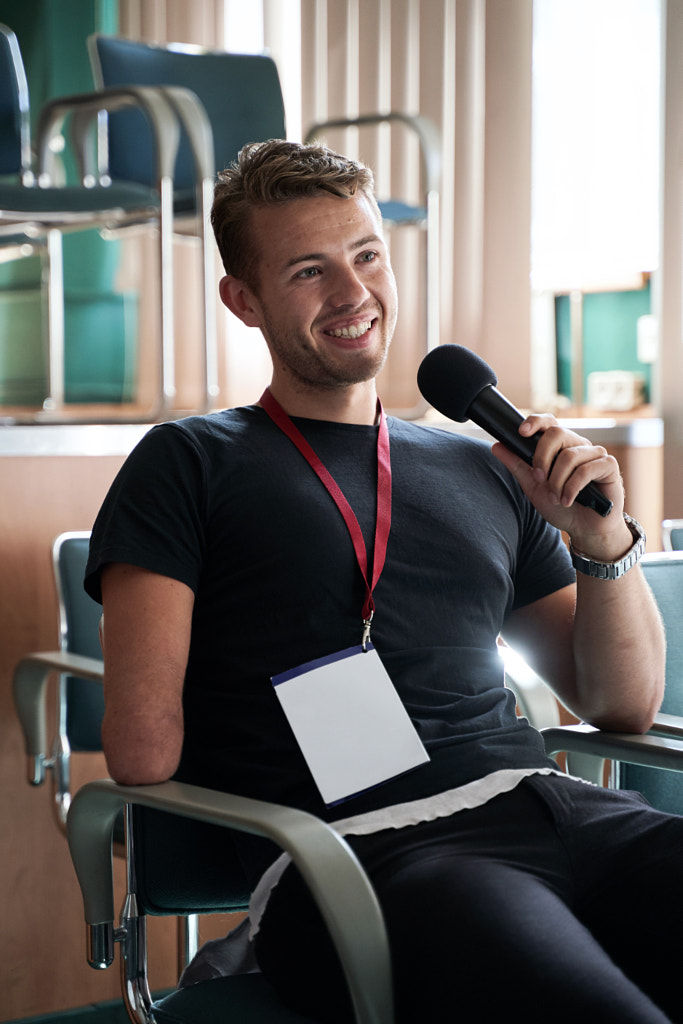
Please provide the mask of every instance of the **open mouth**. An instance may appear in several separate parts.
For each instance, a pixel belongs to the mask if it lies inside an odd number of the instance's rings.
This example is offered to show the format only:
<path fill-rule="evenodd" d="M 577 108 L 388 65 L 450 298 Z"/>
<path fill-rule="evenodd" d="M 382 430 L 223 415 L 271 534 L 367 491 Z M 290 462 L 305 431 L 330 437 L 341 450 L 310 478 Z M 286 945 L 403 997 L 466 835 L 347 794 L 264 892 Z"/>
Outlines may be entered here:
<path fill-rule="evenodd" d="M 361 337 L 371 329 L 372 325 L 372 321 L 366 321 L 361 323 L 352 325 L 348 327 L 332 329 L 324 332 L 331 337 L 344 338 L 356 339 Z"/>

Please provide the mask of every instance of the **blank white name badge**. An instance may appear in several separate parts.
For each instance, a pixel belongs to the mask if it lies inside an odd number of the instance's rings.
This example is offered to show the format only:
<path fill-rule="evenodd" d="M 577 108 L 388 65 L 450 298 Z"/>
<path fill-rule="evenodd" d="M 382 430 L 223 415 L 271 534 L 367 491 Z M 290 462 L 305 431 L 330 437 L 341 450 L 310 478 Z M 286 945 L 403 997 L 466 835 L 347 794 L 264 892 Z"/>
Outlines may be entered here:
<path fill-rule="evenodd" d="M 369 643 L 365 652 L 357 646 L 308 663 L 272 678 L 276 693 L 323 799 L 328 806 L 338 803 L 428 762 L 429 757 L 376 651 Z"/>

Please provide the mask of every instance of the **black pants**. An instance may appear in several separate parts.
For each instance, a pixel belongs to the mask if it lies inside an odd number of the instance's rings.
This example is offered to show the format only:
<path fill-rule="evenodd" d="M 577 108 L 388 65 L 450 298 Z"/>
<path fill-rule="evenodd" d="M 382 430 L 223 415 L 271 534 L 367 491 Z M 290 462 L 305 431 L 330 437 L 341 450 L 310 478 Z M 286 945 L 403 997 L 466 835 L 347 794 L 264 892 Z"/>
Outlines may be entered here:
<path fill-rule="evenodd" d="M 613 792 L 563 778 L 534 776 L 484 806 L 429 823 L 349 839 L 369 874 L 383 909 L 390 938 L 398 1023 L 411 1024 L 512 1020 L 580 1024 L 661 1024 L 683 1021 L 683 987 L 680 982 L 683 909 L 683 817 L 661 814 L 635 794 Z M 323 922 L 295 868 L 289 867 L 273 893 L 256 939 L 256 952 L 263 971 L 291 1004 L 321 1022 L 353 1022 L 343 977 Z"/>

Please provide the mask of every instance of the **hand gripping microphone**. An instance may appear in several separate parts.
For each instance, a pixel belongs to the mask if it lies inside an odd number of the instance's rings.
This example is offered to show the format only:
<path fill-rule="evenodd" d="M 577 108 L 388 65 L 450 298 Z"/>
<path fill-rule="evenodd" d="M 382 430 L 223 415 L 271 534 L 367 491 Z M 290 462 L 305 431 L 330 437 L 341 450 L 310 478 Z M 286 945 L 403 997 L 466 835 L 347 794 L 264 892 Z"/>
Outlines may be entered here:
<path fill-rule="evenodd" d="M 517 430 L 525 417 L 496 389 L 497 379 L 491 367 L 472 351 L 462 346 L 448 344 L 438 346 L 426 355 L 418 369 L 417 382 L 423 397 L 437 410 L 452 420 L 464 422 L 470 419 L 485 430 L 514 453 L 531 465 L 538 441 L 538 436 L 522 437 Z M 611 511 L 612 503 L 592 481 L 578 493 L 576 500 L 579 504 L 592 509 L 604 517 Z"/>

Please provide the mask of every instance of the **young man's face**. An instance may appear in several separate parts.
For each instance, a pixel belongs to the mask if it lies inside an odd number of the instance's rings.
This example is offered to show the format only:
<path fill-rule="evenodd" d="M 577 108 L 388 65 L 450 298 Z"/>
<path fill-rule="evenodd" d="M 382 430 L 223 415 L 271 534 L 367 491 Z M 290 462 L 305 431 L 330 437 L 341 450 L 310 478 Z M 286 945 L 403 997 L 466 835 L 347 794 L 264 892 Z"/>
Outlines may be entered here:
<path fill-rule="evenodd" d="M 261 327 L 274 362 L 274 378 L 298 387 L 331 388 L 345 387 L 374 378 L 384 363 L 396 322 L 397 302 L 395 281 L 376 208 L 363 194 L 347 199 L 330 196 L 301 198 L 279 206 L 258 208 L 253 213 L 254 239 L 258 255 L 258 293 L 249 293 L 251 325 Z"/>

